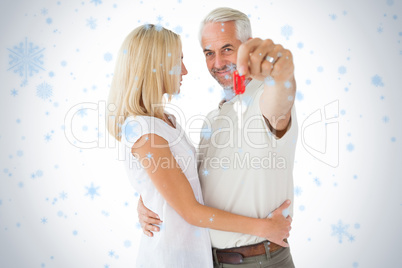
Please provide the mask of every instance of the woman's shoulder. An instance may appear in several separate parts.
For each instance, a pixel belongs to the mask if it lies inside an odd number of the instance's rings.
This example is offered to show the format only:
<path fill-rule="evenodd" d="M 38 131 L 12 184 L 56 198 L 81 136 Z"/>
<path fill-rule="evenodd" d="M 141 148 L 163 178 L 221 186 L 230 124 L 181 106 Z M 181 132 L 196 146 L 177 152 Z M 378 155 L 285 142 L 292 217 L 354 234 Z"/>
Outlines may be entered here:
<path fill-rule="evenodd" d="M 130 144 L 137 140 L 142 136 L 146 134 L 155 134 L 169 141 L 170 139 L 170 135 L 167 127 L 167 123 L 160 119 L 152 116 L 138 115 L 129 115 L 125 120 L 121 130 L 124 138 L 131 141 Z"/>

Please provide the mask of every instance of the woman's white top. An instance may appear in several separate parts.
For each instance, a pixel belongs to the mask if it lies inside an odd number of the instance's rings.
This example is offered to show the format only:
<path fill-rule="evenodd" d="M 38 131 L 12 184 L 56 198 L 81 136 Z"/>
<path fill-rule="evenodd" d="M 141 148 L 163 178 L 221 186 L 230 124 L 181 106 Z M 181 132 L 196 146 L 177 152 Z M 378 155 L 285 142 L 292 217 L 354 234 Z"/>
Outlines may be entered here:
<path fill-rule="evenodd" d="M 160 232 L 154 232 L 153 238 L 142 234 L 138 252 L 137 267 L 172 267 L 177 268 L 200 267 L 204 268 L 213 267 L 211 245 L 208 229 L 198 227 L 189 224 L 172 208 L 154 186 L 144 167 L 149 161 L 142 162 L 132 155 L 131 150 L 134 143 L 143 135 L 153 133 L 165 139 L 169 144 L 170 150 L 190 183 L 196 199 L 200 204 L 204 204 L 197 169 L 195 149 L 189 141 L 184 131 L 176 121 L 173 115 L 168 115 L 176 129 L 172 127 L 159 118 L 147 116 L 131 116 L 127 118 L 121 128 L 121 140 L 119 146 L 125 157 L 124 161 L 129 180 L 135 189 L 142 197 L 143 202 L 146 207 L 158 214 L 163 223 L 160 227 Z M 165 168 L 173 164 L 162 160 L 157 164 L 157 168 Z M 153 157 L 150 153 L 147 157 L 152 161 Z"/>

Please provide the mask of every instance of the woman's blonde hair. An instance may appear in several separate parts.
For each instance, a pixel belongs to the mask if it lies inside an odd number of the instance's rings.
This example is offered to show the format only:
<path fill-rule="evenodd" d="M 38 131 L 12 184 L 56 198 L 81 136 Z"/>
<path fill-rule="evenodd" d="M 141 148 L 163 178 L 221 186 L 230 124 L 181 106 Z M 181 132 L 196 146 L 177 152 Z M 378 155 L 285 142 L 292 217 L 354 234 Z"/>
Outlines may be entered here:
<path fill-rule="evenodd" d="M 168 100 L 170 101 L 173 94 L 177 94 L 179 90 L 181 69 L 181 56 L 182 50 L 180 36 L 160 26 L 156 26 L 151 24 L 147 24 L 136 28 L 126 37 L 119 51 L 112 83 L 108 100 L 108 106 L 106 119 L 109 133 L 120 142 L 121 136 L 121 127 L 127 117 L 139 115 L 153 116 L 162 119 L 164 118 L 164 105 L 165 103 L 164 94 L 168 93 Z"/>

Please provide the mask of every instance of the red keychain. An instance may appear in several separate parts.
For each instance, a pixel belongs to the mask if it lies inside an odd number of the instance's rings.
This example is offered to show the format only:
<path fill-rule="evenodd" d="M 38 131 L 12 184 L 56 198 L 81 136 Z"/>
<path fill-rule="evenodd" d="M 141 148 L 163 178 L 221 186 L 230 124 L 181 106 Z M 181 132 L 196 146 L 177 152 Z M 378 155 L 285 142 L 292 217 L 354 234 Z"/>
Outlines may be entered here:
<path fill-rule="evenodd" d="M 244 93 L 245 91 L 245 77 L 243 74 L 241 77 L 236 69 L 233 73 L 233 88 L 236 95 L 239 95 Z"/>

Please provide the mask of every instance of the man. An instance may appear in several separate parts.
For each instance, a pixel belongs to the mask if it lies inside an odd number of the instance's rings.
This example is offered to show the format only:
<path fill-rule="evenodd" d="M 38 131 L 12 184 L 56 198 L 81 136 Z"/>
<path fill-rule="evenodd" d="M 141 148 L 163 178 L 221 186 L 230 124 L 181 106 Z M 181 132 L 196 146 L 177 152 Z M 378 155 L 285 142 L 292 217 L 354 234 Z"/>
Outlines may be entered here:
<path fill-rule="evenodd" d="M 211 74 L 225 90 L 226 98 L 219 104 L 219 108 L 209 113 L 202 129 L 198 155 L 199 156 L 198 169 L 205 205 L 217 208 L 241 215 L 258 218 L 289 216 L 290 222 L 293 215 L 293 205 L 285 210 L 283 204 L 289 198 L 293 204 L 293 166 L 297 132 L 297 124 L 295 110 L 293 105 L 296 88 L 293 60 L 291 52 L 267 39 L 252 38 L 249 18 L 244 14 L 231 8 L 218 8 L 209 13 L 201 24 L 200 33 L 200 40 L 206 60 L 207 66 Z M 225 267 L 234 263 L 238 267 L 294 267 L 286 237 L 276 237 L 274 229 L 270 242 L 260 237 L 237 233 L 210 230 L 215 267 Z M 161 223 L 157 215 L 145 207 L 140 199 L 138 207 L 140 222 L 146 235 L 152 236 L 152 231 L 160 231 L 156 225 Z M 233 72 L 236 68 L 246 79 L 246 89 L 243 95 L 235 95 L 233 91 Z M 283 209 L 282 213 L 271 214 L 276 208 Z"/>

